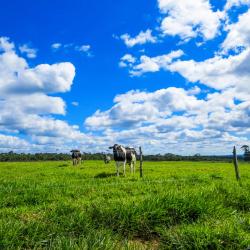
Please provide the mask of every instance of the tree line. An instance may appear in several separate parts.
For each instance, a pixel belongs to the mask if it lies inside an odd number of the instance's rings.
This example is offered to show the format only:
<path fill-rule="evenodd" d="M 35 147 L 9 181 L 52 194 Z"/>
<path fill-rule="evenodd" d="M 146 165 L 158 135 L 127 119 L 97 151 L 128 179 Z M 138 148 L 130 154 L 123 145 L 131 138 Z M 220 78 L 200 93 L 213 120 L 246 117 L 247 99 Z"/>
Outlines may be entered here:
<path fill-rule="evenodd" d="M 6 153 L 0 153 L 0 162 L 11 162 L 20 161 L 24 162 L 33 161 L 67 161 L 71 160 L 71 154 L 61 153 L 33 153 L 35 154 L 27 153 L 16 153 L 12 151 Z M 165 154 L 145 155 L 143 157 L 144 161 L 211 161 L 232 162 L 232 156 L 202 156 L 198 154 L 191 156 L 184 156 L 169 153 Z M 84 152 L 82 155 L 83 160 L 104 160 L 104 153 L 90 153 Z M 245 159 L 241 156 L 238 157 L 241 160 Z M 113 154 L 108 154 L 112 159 Z"/>

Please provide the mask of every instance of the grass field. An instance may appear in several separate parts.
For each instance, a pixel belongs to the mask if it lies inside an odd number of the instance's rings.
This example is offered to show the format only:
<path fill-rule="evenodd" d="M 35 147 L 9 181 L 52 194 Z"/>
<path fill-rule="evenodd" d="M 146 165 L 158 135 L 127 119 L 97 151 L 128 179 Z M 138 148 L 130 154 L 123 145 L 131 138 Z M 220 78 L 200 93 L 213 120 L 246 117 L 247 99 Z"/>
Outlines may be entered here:
<path fill-rule="evenodd" d="M 247 249 L 250 245 L 250 164 L 240 164 L 242 183 L 241 187 L 235 180 L 233 165 L 228 163 L 190 162 L 144 162 L 144 178 L 140 179 L 138 175 L 131 175 L 127 167 L 127 178 L 114 176 L 115 171 L 114 162 L 107 166 L 99 161 L 87 161 L 82 166 L 75 168 L 68 162 L 9 163 L 0 163 L 0 249 L 126 249 Z"/>

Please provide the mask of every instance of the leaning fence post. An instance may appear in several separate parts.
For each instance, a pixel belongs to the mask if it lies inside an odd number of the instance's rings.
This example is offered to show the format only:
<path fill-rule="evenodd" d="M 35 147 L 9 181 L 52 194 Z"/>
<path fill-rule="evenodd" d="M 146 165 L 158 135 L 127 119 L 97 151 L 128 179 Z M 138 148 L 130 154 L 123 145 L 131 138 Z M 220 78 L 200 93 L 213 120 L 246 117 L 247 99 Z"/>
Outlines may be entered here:
<path fill-rule="evenodd" d="M 143 162 L 142 151 L 141 147 L 139 147 L 140 155 L 140 177 L 143 177 Z"/>
<path fill-rule="evenodd" d="M 234 145 L 233 152 L 233 159 L 235 170 L 236 177 L 237 181 L 240 181 L 240 174 L 238 165 L 238 161 L 237 156 L 236 148 Z"/>

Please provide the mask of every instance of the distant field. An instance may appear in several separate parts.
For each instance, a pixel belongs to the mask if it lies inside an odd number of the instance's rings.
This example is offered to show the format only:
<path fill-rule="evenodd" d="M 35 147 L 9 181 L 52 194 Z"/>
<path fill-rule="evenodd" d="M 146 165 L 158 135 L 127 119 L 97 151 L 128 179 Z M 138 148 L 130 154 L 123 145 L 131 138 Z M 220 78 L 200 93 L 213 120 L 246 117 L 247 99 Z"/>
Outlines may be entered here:
<path fill-rule="evenodd" d="M 100 161 L 88 161 L 79 167 L 72 167 L 70 162 L 0 163 L 0 249 L 108 249 L 247 249 L 250 245 L 250 164 L 240 164 L 242 183 L 240 187 L 236 181 L 232 164 L 224 163 L 194 162 L 144 162 L 144 169 L 145 177 L 140 180 L 138 166 L 136 175 L 130 174 L 127 167 L 127 178 L 114 176 L 115 171 L 114 162 L 106 166 Z"/>

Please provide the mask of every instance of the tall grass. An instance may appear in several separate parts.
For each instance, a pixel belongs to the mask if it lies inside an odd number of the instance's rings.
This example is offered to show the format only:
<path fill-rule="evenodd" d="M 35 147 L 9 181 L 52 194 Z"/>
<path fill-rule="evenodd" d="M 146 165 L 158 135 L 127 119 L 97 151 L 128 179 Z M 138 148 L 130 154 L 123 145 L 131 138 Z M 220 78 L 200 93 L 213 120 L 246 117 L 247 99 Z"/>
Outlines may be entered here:
<path fill-rule="evenodd" d="M 158 162 L 145 163 L 144 168 L 145 177 L 141 179 L 136 175 L 128 174 L 126 178 L 122 177 L 118 178 L 114 176 L 115 169 L 113 164 L 106 166 L 100 161 L 87 161 L 83 166 L 75 168 L 64 162 L 22 163 L 0 163 L 0 249 L 247 249 L 250 245 L 250 164 L 241 164 L 242 186 L 238 185 L 235 179 L 232 165 L 226 163 Z"/>

